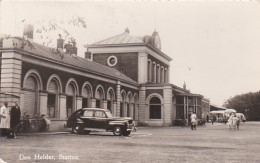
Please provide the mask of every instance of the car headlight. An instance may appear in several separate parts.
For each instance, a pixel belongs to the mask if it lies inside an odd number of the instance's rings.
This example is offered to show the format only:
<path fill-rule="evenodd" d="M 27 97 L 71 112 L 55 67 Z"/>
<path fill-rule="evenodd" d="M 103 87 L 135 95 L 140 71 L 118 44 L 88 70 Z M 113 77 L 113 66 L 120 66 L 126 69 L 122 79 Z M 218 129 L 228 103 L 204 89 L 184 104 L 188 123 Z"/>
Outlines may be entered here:
<path fill-rule="evenodd" d="M 78 118 L 77 119 L 77 123 L 83 123 L 83 120 Z"/>

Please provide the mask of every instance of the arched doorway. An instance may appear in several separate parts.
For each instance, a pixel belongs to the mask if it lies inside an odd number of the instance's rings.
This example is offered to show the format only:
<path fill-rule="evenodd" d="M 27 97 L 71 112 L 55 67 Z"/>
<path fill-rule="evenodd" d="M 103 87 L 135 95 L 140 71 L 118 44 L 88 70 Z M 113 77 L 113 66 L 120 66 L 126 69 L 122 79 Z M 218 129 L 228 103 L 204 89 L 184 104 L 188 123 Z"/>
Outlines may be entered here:
<path fill-rule="evenodd" d="M 61 91 L 61 84 L 57 78 L 55 77 L 53 77 L 48 83 L 47 89 L 48 93 L 47 102 L 47 114 L 49 118 L 58 118 L 59 116 L 59 95 Z"/>
<path fill-rule="evenodd" d="M 90 101 L 91 103 L 90 99 L 92 98 L 92 89 L 90 84 L 85 84 L 82 91 L 82 106 L 83 108 L 87 108 L 91 106 Z"/>
<path fill-rule="evenodd" d="M 123 117 L 125 113 L 124 114 L 125 104 L 126 98 L 126 94 L 124 90 L 121 91 L 120 105 L 120 117 Z"/>
<path fill-rule="evenodd" d="M 110 110 L 110 111 L 113 115 L 114 111 L 114 108 L 115 94 L 113 89 L 111 88 L 108 89 L 107 98 L 107 109 Z"/>
<path fill-rule="evenodd" d="M 104 93 L 104 90 L 102 86 L 98 86 L 95 93 L 96 104 L 96 108 L 103 108 Z"/>
<path fill-rule="evenodd" d="M 73 112 L 74 110 L 75 112 L 76 104 L 76 91 L 77 91 L 75 83 L 71 82 L 67 85 L 66 94 L 67 94 L 66 101 L 66 109 L 67 117 L 69 117 Z"/>

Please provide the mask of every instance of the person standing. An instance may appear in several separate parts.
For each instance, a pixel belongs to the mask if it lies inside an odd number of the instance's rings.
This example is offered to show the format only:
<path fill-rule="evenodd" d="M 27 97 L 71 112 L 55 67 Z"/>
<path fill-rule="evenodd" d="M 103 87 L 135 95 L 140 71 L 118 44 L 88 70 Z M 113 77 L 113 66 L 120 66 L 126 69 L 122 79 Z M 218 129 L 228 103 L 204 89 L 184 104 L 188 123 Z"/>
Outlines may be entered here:
<path fill-rule="evenodd" d="M 216 120 L 217 119 L 215 114 L 212 115 L 212 121 L 211 119 L 212 125 L 213 125 Z"/>
<path fill-rule="evenodd" d="M 8 102 L 4 102 L 4 104 L 1 108 L 0 115 L 1 118 L 0 129 L 2 129 L 2 132 L 6 132 L 8 128 L 9 130 L 10 128 L 10 112 L 8 108 Z"/>
<path fill-rule="evenodd" d="M 194 130 L 195 129 L 196 131 L 196 117 L 197 119 L 195 112 L 191 115 L 190 120 L 191 118 L 191 129 Z"/>
<path fill-rule="evenodd" d="M 17 135 L 17 131 L 18 127 L 17 129 L 19 122 L 20 124 L 21 113 L 19 105 L 19 102 L 17 101 L 16 100 L 15 104 L 16 105 L 11 108 L 10 121 L 11 129 L 13 130 L 14 134 L 14 138 L 18 138 Z"/>

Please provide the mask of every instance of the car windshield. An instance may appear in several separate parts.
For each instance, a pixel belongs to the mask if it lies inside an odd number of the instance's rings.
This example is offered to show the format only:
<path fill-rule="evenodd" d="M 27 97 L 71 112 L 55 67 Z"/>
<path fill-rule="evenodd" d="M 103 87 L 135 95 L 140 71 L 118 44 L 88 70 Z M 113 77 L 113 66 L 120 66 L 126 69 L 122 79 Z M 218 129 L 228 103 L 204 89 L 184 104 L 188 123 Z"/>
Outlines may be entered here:
<path fill-rule="evenodd" d="M 106 111 L 106 114 L 109 119 L 110 117 L 111 119 L 112 115 L 110 111 Z"/>

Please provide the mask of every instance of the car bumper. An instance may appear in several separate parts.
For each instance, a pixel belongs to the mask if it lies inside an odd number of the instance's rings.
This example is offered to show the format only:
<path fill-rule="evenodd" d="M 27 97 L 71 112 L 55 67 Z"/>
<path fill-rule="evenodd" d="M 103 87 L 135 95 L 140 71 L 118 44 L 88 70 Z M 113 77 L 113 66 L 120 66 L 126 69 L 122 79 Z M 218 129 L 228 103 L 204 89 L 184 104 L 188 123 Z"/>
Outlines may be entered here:
<path fill-rule="evenodd" d="M 131 125 L 128 125 L 126 130 L 128 131 L 132 131 L 136 132 L 137 129 L 136 128 L 134 124 L 129 124 Z"/>

